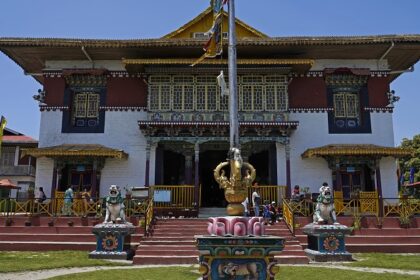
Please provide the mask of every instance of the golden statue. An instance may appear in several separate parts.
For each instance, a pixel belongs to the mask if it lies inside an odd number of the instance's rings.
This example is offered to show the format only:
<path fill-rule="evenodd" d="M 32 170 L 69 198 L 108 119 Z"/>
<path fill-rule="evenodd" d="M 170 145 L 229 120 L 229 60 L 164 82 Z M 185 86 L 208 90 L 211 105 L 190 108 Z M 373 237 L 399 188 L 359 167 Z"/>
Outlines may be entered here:
<path fill-rule="evenodd" d="M 225 190 L 225 197 L 228 203 L 227 210 L 228 215 L 233 216 L 239 216 L 243 215 L 244 211 L 243 205 L 241 204 L 246 198 L 248 194 L 248 187 L 250 187 L 256 176 L 256 170 L 251 164 L 243 162 L 240 154 L 240 150 L 236 148 L 232 148 L 230 151 L 230 160 L 219 164 L 214 171 L 214 177 L 219 185 L 219 187 Z M 230 179 L 226 178 L 223 168 L 230 164 Z M 246 175 L 242 179 L 242 168 L 245 168 Z"/>

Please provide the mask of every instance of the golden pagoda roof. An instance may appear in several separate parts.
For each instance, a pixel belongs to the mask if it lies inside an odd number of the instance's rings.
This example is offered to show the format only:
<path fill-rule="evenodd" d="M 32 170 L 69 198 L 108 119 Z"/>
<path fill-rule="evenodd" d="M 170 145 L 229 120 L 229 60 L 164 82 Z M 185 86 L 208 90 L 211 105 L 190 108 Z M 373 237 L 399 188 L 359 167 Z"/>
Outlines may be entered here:
<path fill-rule="evenodd" d="M 403 157 L 412 155 L 413 151 L 409 149 L 394 147 L 388 147 L 369 144 L 333 144 L 320 147 L 312 148 L 308 149 L 302 154 L 302 158 L 312 158 L 316 157 L 337 156 L 375 156 L 384 157 L 388 156 L 395 157 Z"/>
<path fill-rule="evenodd" d="M 105 157 L 116 158 L 120 159 L 128 157 L 128 154 L 121 150 L 110 148 L 102 145 L 96 144 L 65 144 L 61 145 L 48 147 L 27 149 L 22 149 L 22 156 L 29 155 L 35 157 L 90 157 Z"/>
<path fill-rule="evenodd" d="M 213 11 L 212 7 L 209 7 L 193 19 L 188 22 L 176 30 L 162 37 L 165 38 L 172 38 L 177 37 L 182 33 L 187 33 L 187 32 L 193 25 L 197 24 L 201 21 L 204 21 L 205 17 L 209 16 L 213 17 Z M 235 18 L 236 25 L 238 25 L 242 28 L 246 30 L 255 37 L 259 37 L 263 38 L 268 36 L 252 27 L 237 18 Z M 223 16 L 226 20 L 228 16 L 224 10 L 223 12 Z M 206 32 L 211 28 L 207 28 L 207 30 L 202 31 Z"/>

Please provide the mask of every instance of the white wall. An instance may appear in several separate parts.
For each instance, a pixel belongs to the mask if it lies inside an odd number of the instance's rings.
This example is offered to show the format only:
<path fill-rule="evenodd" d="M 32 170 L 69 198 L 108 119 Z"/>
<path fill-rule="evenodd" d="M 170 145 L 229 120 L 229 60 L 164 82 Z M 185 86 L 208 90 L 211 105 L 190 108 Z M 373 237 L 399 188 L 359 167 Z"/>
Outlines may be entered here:
<path fill-rule="evenodd" d="M 36 188 L 43 187 L 45 193 L 49 198 L 51 195 L 52 180 L 53 176 L 54 162 L 52 159 L 43 157 L 37 159 L 36 168 L 36 175 L 35 186 Z"/>
<path fill-rule="evenodd" d="M 44 111 L 41 115 L 41 125 L 40 132 L 39 147 L 45 147 L 66 144 L 100 144 L 112 148 L 124 150 L 129 155 L 128 159 L 106 159 L 105 165 L 101 173 L 100 189 L 101 195 L 107 193 L 108 189 L 111 184 L 116 184 L 123 188 L 126 186 L 143 186 L 145 175 L 145 154 L 146 142 L 145 138 L 141 133 L 138 126 L 137 121 L 146 119 L 146 113 L 134 111 L 123 112 L 115 111 L 107 111 L 105 115 L 105 124 L 104 133 L 61 133 L 62 116 L 62 112 L 58 111 Z M 40 158 L 37 167 L 37 179 L 36 184 L 41 186 L 51 187 L 52 177 L 53 161 L 45 158 Z"/>
<path fill-rule="evenodd" d="M 298 127 L 292 134 L 290 138 L 290 155 L 291 177 L 291 186 L 298 184 L 302 187 L 310 187 L 312 192 L 317 192 L 322 183 L 326 182 L 332 185 L 332 172 L 328 167 L 327 161 L 321 158 L 302 159 L 301 154 L 310 148 L 314 148 L 331 144 L 373 144 L 383 146 L 394 147 L 394 142 L 392 118 L 392 114 L 388 113 L 371 113 L 371 119 L 372 133 L 358 134 L 328 134 L 328 117 L 327 113 L 291 113 L 289 119 L 293 121 L 299 121 Z M 383 179 L 382 184 L 384 194 L 393 192 L 396 188 L 396 184 L 391 184 L 395 169 L 395 160 L 393 163 L 386 159 L 382 159 L 381 164 L 381 171 Z M 278 183 L 286 182 L 284 173 L 285 171 L 283 163 L 285 160 L 285 155 L 281 148 L 277 150 L 278 164 Z"/>
<path fill-rule="evenodd" d="M 397 164 L 395 159 L 391 157 L 386 157 L 381 159 L 380 164 L 381 182 L 382 190 L 382 194 L 383 198 L 397 198 L 398 196 L 398 185 L 397 168 Z"/>

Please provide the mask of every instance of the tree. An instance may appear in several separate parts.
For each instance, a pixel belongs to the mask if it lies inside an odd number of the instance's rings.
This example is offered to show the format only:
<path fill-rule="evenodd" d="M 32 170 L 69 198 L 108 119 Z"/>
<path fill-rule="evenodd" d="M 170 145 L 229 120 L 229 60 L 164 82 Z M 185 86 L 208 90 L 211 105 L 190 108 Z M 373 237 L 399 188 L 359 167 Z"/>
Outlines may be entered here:
<path fill-rule="evenodd" d="M 413 150 L 414 152 L 412 156 L 405 157 L 400 159 L 399 162 L 399 166 L 400 170 L 404 176 L 404 181 L 409 181 L 410 171 L 411 168 L 414 167 L 415 173 L 414 178 L 414 182 L 420 181 L 420 134 L 414 136 L 412 140 L 405 138 L 404 137 L 400 146 L 402 148 L 409 148 Z"/>

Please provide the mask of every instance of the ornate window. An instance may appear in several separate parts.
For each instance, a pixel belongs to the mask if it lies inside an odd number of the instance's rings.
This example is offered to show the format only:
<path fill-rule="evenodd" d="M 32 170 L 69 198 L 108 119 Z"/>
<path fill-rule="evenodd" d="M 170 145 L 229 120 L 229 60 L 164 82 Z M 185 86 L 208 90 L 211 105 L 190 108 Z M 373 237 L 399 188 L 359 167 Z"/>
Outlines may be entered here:
<path fill-rule="evenodd" d="M 265 76 L 265 91 L 266 105 L 265 109 L 268 111 L 286 111 L 288 108 L 287 84 L 286 76 Z"/>
<path fill-rule="evenodd" d="M 215 76 L 197 76 L 196 79 L 196 88 L 195 92 L 196 96 L 196 111 L 212 111 L 216 110 L 216 104 L 218 91 L 215 82 Z"/>
<path fill-rule="evenodd" d="M 100 106 L 105 106 L 106 88 L 106 83 L 107 79 L 106 75 L 71 74 L 71 75 L 64 76 L 67 84 L 64 95 L 64 105 L 68 106 L 69 110 L 63 111 L 62 133 L 104 133 L 105 114 L 105 110 L 100 110 Z"/>
<path fill-rule="evenodd" d="M 174 76 L 173 79 L 174 83 L 173 88 L 173 111 L 189 111 L 193 110 L 193 106 L 194 102 L 193 103 L 194 83 L 194 76 Z"/>
<path fill-rule="evenodd" d="M 358 94 L 352 93 L 344 93 L 340 92 L 342 93 L 335 93 L 333 96 L 334 107 L 335 117 L 338 118 L 358 118 L 360 109 L 359 106 L 359 99 Z"/>
<path fill-rule="evenodd" d="M 206 75 L 197 76 L 175 75 L 153 75 L 149 77 L 149 109 L 152 111 L 199 111 L 203 112 L 220 111 L 228 111 L 229 96 L 222 96 L 216 81 L 216 76 Z M 288 109 L 287 88 L 287 81 L 286 76 L 276 75 L 265 76 L 259 75 L 245 75 L 239 77 L 239 109 L 243 111 L 284 111 Z M 229 84 L 227 78 L 225 83 Z"/>
<path fill-rule="evenodd" d="M 263 76 L 241 76 L 241 83 L 239 95 L 240 97 L 240 110 L 247 111 L 261 111 L 263 108 Z"/>
<path fill-rule="evenodd" d="M 1 159 L 0 164 L 3 166 L 14 166 L 15 157 L 16 147 L 7 147 L 3 146 L 0 148 L 1 150 Z"/>
<path fill-rule="evenodd" d="M 76 92 L 73 99 L 73 104 L 72 109 L 73 107 L 72 122 L 73 126 L 81 127 L 90 126 L 90 127 L 98 125 L 99 117 L 99 112 L 100 94 L 95 92 Z"/>
<path fill-rule="evenodd" d="M 170 76 L 151 76 L 149 82 L 150 83 L 149 90 L 149 105 L 151 110 L 160 110 L 165 111 L 170 110 Z"/>
<path fill-rule="evenodd" d="M 72 125 L 76 127 L 96 127 L 99 123 L 99 112 L 100 94 L 96 92 L 82 91 L 84 92 L 77 92 L 74 94 L 72 108 L 73 108 L 72 119 Z"/>
<path fill-rule="evenodd" d="M 359 75 L 355 75 L 348 71 L 343 73 L 328 75 L 326 79 L 328 94 L 328 103 L 334 110 L 328 113 L 329 125 L 329 133 L 371 133 L 370 115 L 369 112 L 364 112 L 361 110 L 362 106 L 366 106 L 368 103 L 367 82 L 367 76 Z"/>

